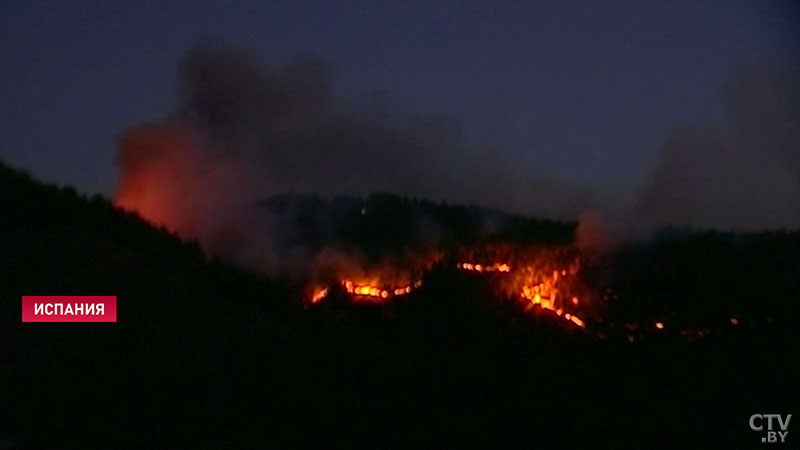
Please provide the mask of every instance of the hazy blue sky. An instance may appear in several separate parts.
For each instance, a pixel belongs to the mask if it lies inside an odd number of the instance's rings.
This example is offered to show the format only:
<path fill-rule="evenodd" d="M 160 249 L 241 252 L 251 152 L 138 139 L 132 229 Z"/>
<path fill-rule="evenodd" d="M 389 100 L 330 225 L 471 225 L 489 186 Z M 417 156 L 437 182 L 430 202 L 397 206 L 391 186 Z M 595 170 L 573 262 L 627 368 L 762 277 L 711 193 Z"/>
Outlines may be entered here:
<path fill-rule="evenodd" d="M 642 1 L 458 2 L 436 1 L 407 2 L 119 1 L 7 1 L 0 2 L 0 158 L 49 181 L 75 185 L 82 191 L 110 193 L 115 181 L 114 142 L 117 133 L 133 124 L 161 119 L 173 105 L 177 63 L 190 45 L 204 36 L 243 46 L 260 54 L 265 62 L 276 65 L 298 53 L 314 52 L 329 60 L 335 69 L 336 95 L 364 99 L 377 92 L 401 111 L 449 117 L 459 122 L 468 141 L 503 153 L 517 171 L 546 172 L 553 180 L 588 185 L 609 192 L 628 192 L 644 179 L 671 129 L 680 124 L 725 118 L 724 89 L 735 67 L 744 62 L 800 54 L 797 2 L 759 1 Z"/>

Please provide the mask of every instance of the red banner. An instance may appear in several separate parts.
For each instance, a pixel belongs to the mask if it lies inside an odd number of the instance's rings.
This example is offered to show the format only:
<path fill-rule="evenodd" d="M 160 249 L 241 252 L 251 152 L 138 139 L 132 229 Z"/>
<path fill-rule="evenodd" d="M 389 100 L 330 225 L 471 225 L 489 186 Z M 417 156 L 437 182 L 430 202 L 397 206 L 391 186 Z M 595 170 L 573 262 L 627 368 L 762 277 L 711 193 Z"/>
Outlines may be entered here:
<path fill-rule="evenodd" d="M 116 322 L 116 296 L 22 296 L 22 322 Z"/>

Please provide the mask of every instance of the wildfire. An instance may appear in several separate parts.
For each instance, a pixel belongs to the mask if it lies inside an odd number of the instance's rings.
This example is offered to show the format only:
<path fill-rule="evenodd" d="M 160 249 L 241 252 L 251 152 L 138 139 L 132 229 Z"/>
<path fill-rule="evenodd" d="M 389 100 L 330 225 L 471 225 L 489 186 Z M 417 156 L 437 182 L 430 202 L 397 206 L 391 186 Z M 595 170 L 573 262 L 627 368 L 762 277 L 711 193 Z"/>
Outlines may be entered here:
<path fill-rule="evenodd" d="M 578 327 L 585 328 L 585 321 L 578 316 L 575 311 L 581 303 L 573 287 L 578 268 L 577 255 L 562 248 L 501 248 L 480 248 L 465 251 L 461 256 L 477 256 L 481 258 L 462 258 L 455 265 L 456 269 L 485 276 L 492 276 L 491 281 L 496 287 L 498 296 L 517 298 L 522 301 L 525 310 L 536 308 L 552 311 L 558 316 Z M 381 271 L 375 271 L 371 276 L 355 277 L 342 277 L 339 281 L 342 291 L 350 295 L 350 301 L 357 302 L 383 303 L 409 294 L 421 286 L 422 280 L 399 282 L 396 273 L 408 273 L 388 265 Z M 311 300 L 312 304 L 318 303 L 330 293 L 326 288 L 314 290 Z M 431 268 L 433 264 L 428 264 L 423 271 L 417 273 L 423 273 Z"/>
<path fill-rule="evenodd" d="M 575 324 L 580 327 L 585 327 L 584 321 L 577 317 L 577 316 L 569 314 L 565 314 L 565 319 L 569 320 Z"/>
<path fill-rule="evenodd" d="M 526 300 L 530 301 L 530 307 L 535 306 L 555 312 L 557 316 L 561 316 L 565 319 L 582 328 L 585 328 L 585 322 L 573 313 L 565 313 L 563 307 L 556 305 L 556 291 L 550 283 L 542 282 L 536 285 L 523 287 L 521 297 Z M 573 304 L 577 304 L 577 298 L 573 296 Z"/>
<path fill-rule="evenodd" d="M 317 289 L 313 294 L 311 298 L 311 304 L 315 304 L 323 300 L 327 296 L 329 292 L 329 288 L 324 288 L 320 289 Z"/>
<path fill-rule="evenodd" d="M 406 295 L 422 285 L 422 281 L 418 280 L 408 285 L 390 288 L 369 284 L 358 284 L 349 279 L 341 280 L 341 285 L 347 293 L 356 296 L 356 299 L 366 299 L 376 301 L 383 301 L 392 298 Z"/>
<path fill-rule="evenodd" d="M 495 263 L 491 265 L 474 264 L 467 262 L 461 262 L 456 265 L 457 268 L 470 271 L 481 272 L 497 272 L 508 273 L 511 269 L 509 265 L 505 263 Z"/>
<path fill-rule="evenodd" d="M 188 129 L 174 124 L 142 125 L 126 132 L 120 139 L 118 158 L 122 174 L 116 188 L 114 204 L 123 209 L 136 212 L 146 221 L 157 226 L 166 226 L 170 231 L 191 234 L 192 223 L 200 218 L 191 207 L 196 205 L 187 202 L 186 192 L 199 190 L 193 174 L 199 172 L 206 173 L 205 166 L 213 166 L 202 157 L 201 147 Z M 212 201 L 208 196 L 202 198 L 200 202 Z"/>
<path fill-rule="evenodd" d="M 579 301 L 577 296 L 568 297 L 570 286 L 569 276 L 577 274 L 577 262 L 568 260 L 565 267 L 558 267 L 559 254 L 541 250 L 516 256 L 521 260 L 519 264 L 512 264 L 508 262 L 497 262 L 489 264 L 483 264 L 475 262 L 460 262 L 455 266 L 459 269 L 472 272 L 485 273 L 499 272 L 509 274 L 510 278 L 502 282 L 505 291 L 518 294 L 526 304 L 526 310 L 537 307 L 555 312 L 557 316 L 561 317 L 582 328 L 586 327 L 584 321 L 573 313 L 565 312 L 565 307 L 578 307 Z M 561 298 L 569 298 L 569 305 Z M 528 259 L 528 263 L 523 262 Z"/>

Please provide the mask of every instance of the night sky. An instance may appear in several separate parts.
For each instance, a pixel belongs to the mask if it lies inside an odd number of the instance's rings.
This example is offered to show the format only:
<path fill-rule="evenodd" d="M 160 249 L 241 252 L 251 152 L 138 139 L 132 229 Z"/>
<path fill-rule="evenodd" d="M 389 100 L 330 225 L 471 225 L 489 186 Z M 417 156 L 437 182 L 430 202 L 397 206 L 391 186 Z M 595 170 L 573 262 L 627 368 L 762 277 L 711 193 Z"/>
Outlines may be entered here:
<path fill-rule="evenodd" d="M 560 1 L 546 2 L 283 2 L 237 1 L 234 6 L 208 1 L 67 1 L 3 1 L 0 6 L 0 158 L 45 180 L 75 186 L 81 191 L 111 195 L 116 180 L 115 141 L 119 133 L 135 124 L 161 120 L 174 105 L 178 63 L 191 45 L 207 36 L 255 52 L 266 65 L 278 65 L 297 54 L 314 53 L 328 60 L 334 69 L 335 96 L 365 103 L 378 98 L 398 111 L 456 120 L 467 143 L 502 156 L 519 175 L 535 171 L 556 182 L 585 187 L 617 200 L 632 198 L 647 180 L 668 137 L 676 127 L 696 122 L 727 120 L 725 88 L 740 65 L 792 58 L 800 53 L 800 11 L 795 1 L 723 1 L 617 2 Z"/>

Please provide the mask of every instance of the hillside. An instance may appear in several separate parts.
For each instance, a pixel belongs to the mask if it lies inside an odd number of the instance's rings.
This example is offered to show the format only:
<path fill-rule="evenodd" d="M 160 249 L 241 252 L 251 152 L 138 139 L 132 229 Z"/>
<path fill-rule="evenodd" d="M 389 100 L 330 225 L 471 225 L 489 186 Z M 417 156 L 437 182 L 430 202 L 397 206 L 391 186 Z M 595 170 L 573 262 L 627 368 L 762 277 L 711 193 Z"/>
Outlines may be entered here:
<path fill-rule="evenodd" d="M 342 445 L 379 448 L 401 443 L 415 447 L 640 447 L 688 445 L 703 447 L 750 448 L 761 437 L 749 429 L 747 419 L 754 413 L 791 413 L 797 403 L 798 368 L 798 234 L 789 232 L 739 236 L 714 232 L 670 235 L 597 261 L 586 272 L 585 281 L 612 291 L 619 301 L 606 300 L 610 320 L 647 323 L 665 315 L 682 327 L 724 326 L 734 310 L 744 326 L 729 327 L 707 339 L 685 340 L 677 332 L 638 334 L 634 345 L 622 339 L 597 340 L 598 330 L 613 334 L 606 324 L 593 324 L 585 330 L 566 327 L 546 314 L 532 320 L 514 303 L 498 300 L 485 281 L 441 266 L 427 274 L 423 286 L 401 301 L 363 308 L 349 304 L 344 293 L 336 293 L 317 307 L 305 307 L 303 294 L 292 279 L 265 277 L 207 257 L 199 247 L 120 211 L 101 197 L 86 198 L 69 189 L 45 185 L 0 163 L 0 438 L 17 448 L 309 448 Z M 117 295 L 117 324 L 21 324 L 21 295 Z M 450 241 L 486 239 L 464 222 L 472 209 L 388 197 L 352 200 L 346 208 L 386 208 L 390 211 L 423 211 L 451 224 Z M 509 217 L 495 239 L 563 243 L 571 237 L 572 225 Z M 381 250 L 416 238 L 398 225 L 408 218 L 402 213 L 354 233 L 345 229 L 335 239 Z M 313 211 L 341 212 L 335 201 L 309 200 Z M 295 235 L 308 243 L 325 225 Z M 290 199 L 275 198 L 264 205 L 278 210 Z"/>

